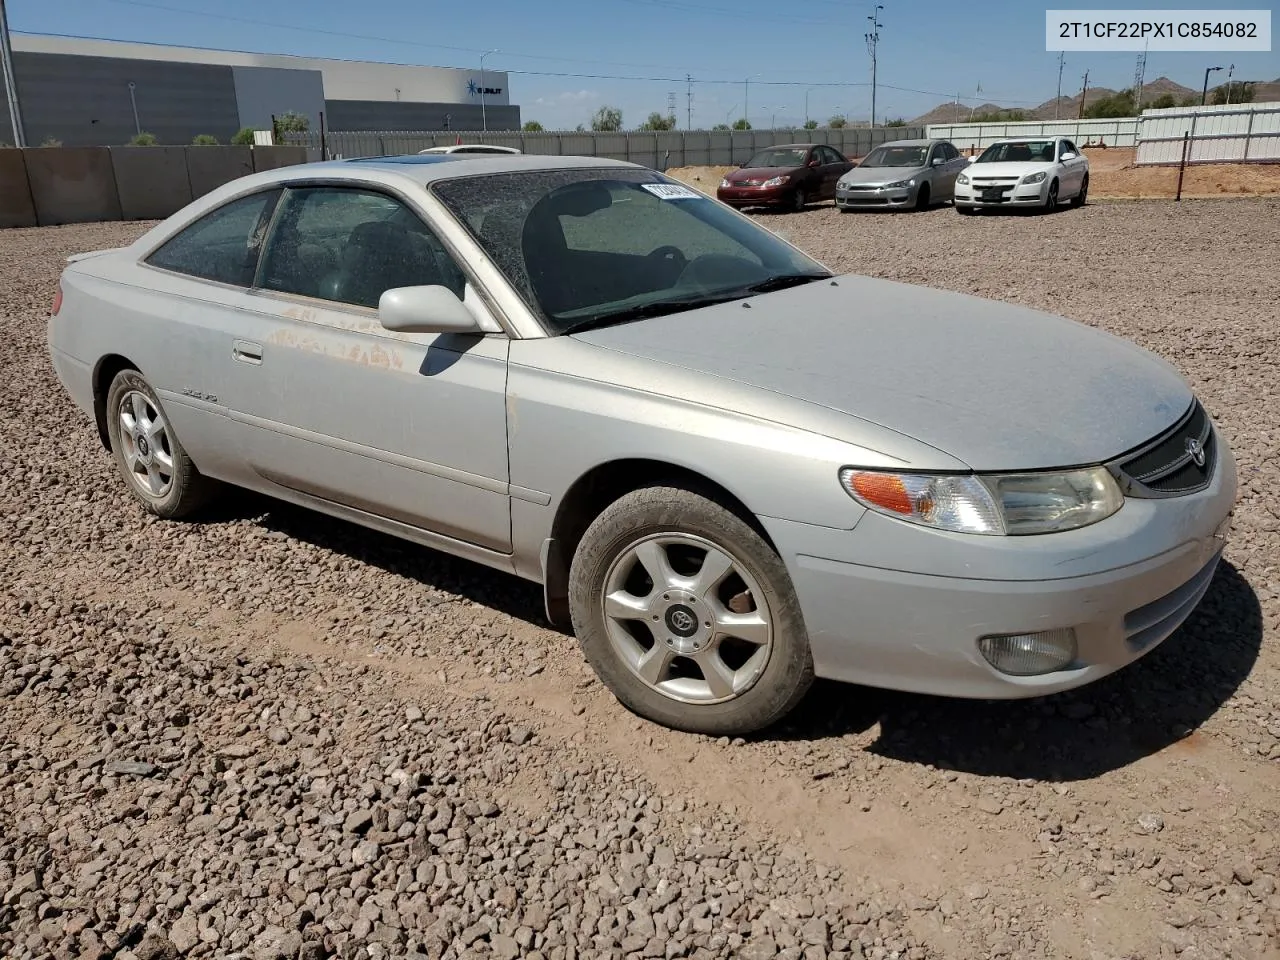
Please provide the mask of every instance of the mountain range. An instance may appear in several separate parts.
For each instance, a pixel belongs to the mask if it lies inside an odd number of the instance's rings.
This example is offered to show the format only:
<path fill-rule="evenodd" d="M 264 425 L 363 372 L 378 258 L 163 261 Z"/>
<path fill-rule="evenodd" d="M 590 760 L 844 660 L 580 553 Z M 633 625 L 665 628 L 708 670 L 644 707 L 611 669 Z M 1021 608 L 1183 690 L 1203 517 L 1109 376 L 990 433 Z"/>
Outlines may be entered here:
<path fill-rule="evenodd" d="M 929 111 L 909 121 L 910 125 L 967 122 L 970 117 L 1019 109 L 1027 120 L 1075 119 L 1080 109 L 1080 94 L 1051 99 L 1035 107 L 1012 108 L 991 103 L 985 103 L 975 107 L 953 101 L 940 104 Z M 1179 102 L 1188 97 L 1199 99 L 1200 91 L 1179 84 L 1164 76 L 1143 84 L 1143 102 L 1148 103 L 1166 94 L 1172 95 Z M 1267 82 L 1255 82 L 1254 102 L 1280 102 L 1280 78 Z M 1085 99 L 1085 107 L 1119 92 L 1105 87 L 1089 87 Z"/>

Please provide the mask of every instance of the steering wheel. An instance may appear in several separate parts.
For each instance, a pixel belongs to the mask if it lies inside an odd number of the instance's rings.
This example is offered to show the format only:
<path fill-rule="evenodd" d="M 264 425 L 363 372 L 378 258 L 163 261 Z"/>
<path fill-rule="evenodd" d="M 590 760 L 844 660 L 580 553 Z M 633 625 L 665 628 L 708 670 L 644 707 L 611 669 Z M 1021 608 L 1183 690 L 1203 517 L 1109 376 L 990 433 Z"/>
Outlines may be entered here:
<path fill-rule="evenodd" d="M 674 264 L 678 265 L 682 271 L 687 262 L 687 258 L 681 250 L 673 245 L 663 245 L 650 252 L 647 257 L 651 259 L 660 259 L 669 261 Z"/>

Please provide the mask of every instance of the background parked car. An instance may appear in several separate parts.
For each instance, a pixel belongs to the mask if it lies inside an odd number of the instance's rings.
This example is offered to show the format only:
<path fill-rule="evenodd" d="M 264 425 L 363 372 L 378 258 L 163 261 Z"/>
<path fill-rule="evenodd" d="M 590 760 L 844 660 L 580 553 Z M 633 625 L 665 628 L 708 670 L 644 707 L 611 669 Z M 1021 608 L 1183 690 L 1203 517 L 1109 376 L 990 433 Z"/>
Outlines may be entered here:
<path fill-rule="evenodd" d="M 419 151 L 419 154 L 511 154 L 522 154 L 519 149 L 504 146 L 481 144 L 453 144 L 455 145 L 440 146 L 429 148 Z"/>
<path fill-rule="evenodd" d="M 904 208 L 927 209 L 931 204 L 948 201 L 952 198 L 957 175 L 968 166 L 968 161 L 950 141 L 936 139 L 896 140 L 877 147 L 852 169 L 841 177 L 837 183 L 836 206 L 845 212 L 860 208 Z"/>
<path fill-rule="evenodd" d="M 1070 198 L 1072 206 L 1082 206 L 1086 202 L 1089 179 L 1089 161 L 1070 139 L 1060 137 L 1011 138 L 998 141 L 987 148 L 956 179 L 954 204 L 958 213 L 969 214 L 975 209 L 1005 206 L 1041 208 L 1045 211 L 1055 209 L 1063 198 Z"/>
<path fill-rule="evenodd" d="M 797 211 L 814 200 L 834 200 L 836 193 L 836 184 L 842 175 L 853 168 L 853 163 L 832 147 L 822 144 L 790 144 L 770 147 L 760 151 L 738 169 L 723 178 L 717 192 L 717 198 L 733 207 L 766 206 L 785 206 Z"/>

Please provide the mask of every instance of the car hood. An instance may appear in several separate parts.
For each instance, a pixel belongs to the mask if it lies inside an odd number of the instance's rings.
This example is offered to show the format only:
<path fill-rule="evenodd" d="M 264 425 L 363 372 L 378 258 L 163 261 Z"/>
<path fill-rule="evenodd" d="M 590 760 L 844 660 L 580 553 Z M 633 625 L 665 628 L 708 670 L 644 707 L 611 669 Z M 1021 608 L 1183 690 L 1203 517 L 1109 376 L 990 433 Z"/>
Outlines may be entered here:
<path fill-rule="evenodd" d="M 971 163 L 965 172 L 970 176 L 1019 177 L 1043 170 L 1049 170 L 1055 166 L 1054 162 L 1036 161 L 1016 161 L 1014 162 L 1001 162 Z"/>
<path fill-rule="evenodd" d="M 1171 365 L 1135 344 L 1058 316 L 995 301 L 867 277 L 844 276 L 754 298 L 572 335 L 585 343 L 803 400 L 885 427 L 945 452 L 976 470 L 1036 469 L 1099 463 L 1130 450 L 1171 426 L 1193 401 L 1189 385 Z"/>
<path fill-rule="evenodd" d="M 725 178 L 731 183 L 735 183 L 750 180 L 767 180 L 777 176 L 794 174 L 805 168 L 799 167 L 754 167 L 750 168 L 739 168 L 729 172 Z"/>
<path fill-rule="evenodd" d="M 878 184 L 894 182 L 910 179 L 924 173 L 927 168 L 919 165 L 919 167 L 855 167 L 842 175 L 839 182 L 843 184 Z"/>

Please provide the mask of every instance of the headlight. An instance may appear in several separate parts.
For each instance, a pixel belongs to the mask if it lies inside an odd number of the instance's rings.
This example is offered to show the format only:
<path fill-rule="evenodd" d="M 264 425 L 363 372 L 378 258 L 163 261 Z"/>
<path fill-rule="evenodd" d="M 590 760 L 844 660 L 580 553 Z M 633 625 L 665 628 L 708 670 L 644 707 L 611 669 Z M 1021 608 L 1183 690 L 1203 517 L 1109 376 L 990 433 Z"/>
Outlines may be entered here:
<path fill-rule="evenodd" d="M 891 183 L 885 185 L 884 189 L 896 189 L 909 187 L 914 184 L 914 178 L 911 179 L 903 180 Z"/>
<path fill-rule="evenodd" d="M 1076 529 L 1102 520 L 1117 512 L 1123 504 L 1123 496 L 1111 475 L 1102 467 L 1066 471 L 988 475 L 932 475 L 861 470 L 847 467 L 839 474 L 843 486 L 854 499 L 871 509 L 906 521 L 947 531 L 988 535 L 1028 535 Z"/>
<path fill-rule="evenodd" d="M 789 182 L 790 178 L 788 175 L 783 175 L 766 180 L 763 184 L 764 187 L 774 187 L 783 185 Z"/>
<path fill-rule="evenodd" d="M 727 178 L 722 178 L 720 183 L 720 187 L 725 188 L 732 186 L 730 182 Z"/>
<path fill-rule="evenodd" d="M 1042 182 L 1046 177 L 1046 172 L 1041 172 L 1030 174 L 1022 178 L 1021 183 L 1026 184 L 1033 184 Z"/>
<path fill-rule="evenodd" d="M 962 173 L 957 176 L 956 183 L 968 185 L 970 181 L 969 178 L 966 174 Z"/>

